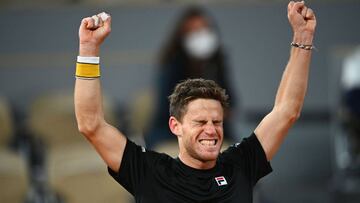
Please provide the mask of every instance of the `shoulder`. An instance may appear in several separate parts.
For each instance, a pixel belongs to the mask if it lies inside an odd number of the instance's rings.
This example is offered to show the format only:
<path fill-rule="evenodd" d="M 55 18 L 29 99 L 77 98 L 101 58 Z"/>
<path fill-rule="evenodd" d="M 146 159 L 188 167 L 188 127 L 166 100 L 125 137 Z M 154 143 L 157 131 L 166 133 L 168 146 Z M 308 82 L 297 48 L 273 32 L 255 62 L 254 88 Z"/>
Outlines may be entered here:
<path fill-rule="evenodd" d="M 221 153 L 221 157 L 222 156 L 226 155 L 225 156 L 230 153 L 235 153 L 233 152 L 244 150 L 253 147 L 258 148 L 256 147 L 261 147 L 261 145 L 257 137 L 253 132 L 251 135 L 242 139 L 241 142 L 238 142 L 231 145 L 225 150 Z"/>
<path fill-rule="evenodd" d="M 236 163 L 244 161 L 244 160 L 256 158 L 262 159 L 265 155 L 265 153 L 255 133 L 252 133 L 251 135 L 245 138 L 243 138 L 241 142 L 235 143 L 227 148 L 227 149 L 220 154 L 219 159 L 222 162 L 227 162 Z"/>
<path fill-rule="evenodd" d="M 139 145 L 128 139 L 126 144 L 122 161 L 119 171 L 117 172 L 111 170 L 109 171 L 112 176 L 117 176 L 121 177 L 126 178 L 128 174 L 137 174 L 137 176 L 142 176 L 146 174 L 151 173 L 155 171 L 159 168 L 163 168 L 170 164 L 174 160 L 168 155 L 163 153 L 159 153 L 155 151 L 149 150 L 143 146 Z"/>
<path fill-rule="evenodd" d="M 127 154 L 141 158 L 153 160 L 157 160 L 168 161 L 172 159 L 170 156 L 164 153 L 161 153 L 148 149 L 145 147 L 141 145 L 139 145 L 132 141 L 128 139 L 127 142 L 124 153 Z"/>

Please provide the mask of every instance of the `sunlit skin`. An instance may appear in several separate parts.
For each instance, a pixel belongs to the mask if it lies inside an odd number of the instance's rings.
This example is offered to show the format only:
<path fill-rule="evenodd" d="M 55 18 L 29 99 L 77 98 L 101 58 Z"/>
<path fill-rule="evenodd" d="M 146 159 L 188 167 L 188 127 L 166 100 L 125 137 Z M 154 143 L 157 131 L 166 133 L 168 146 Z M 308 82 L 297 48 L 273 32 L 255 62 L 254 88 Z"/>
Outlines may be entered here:
<path fill-rule="evenodd" d="M 219 101 L 211 99 L 197 99 L 188 103 L 185 114 L 180 122 L 174 117 L 170 117 L 169 124 L 171 131 L 178 137 L 179 145 L 179 158 L 184 164 L 197 169 L 209 169 L 214 167 L 216 163 L 216 160 L 219 154 L 223 140 L 223 109 Z"/>

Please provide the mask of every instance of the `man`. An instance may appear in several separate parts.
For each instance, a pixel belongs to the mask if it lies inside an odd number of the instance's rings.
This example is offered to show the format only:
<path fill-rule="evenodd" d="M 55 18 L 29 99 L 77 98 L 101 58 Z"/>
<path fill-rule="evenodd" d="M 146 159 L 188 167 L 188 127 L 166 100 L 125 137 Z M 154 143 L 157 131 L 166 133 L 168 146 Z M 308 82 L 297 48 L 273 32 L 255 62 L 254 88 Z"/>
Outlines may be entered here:
<path fill-rule="evenodd" d="M 188 80 L 177 85 L 173 93 L 170 97 L 170 112 L 169 125 L 170 129 L 178 138 L 180 152 L 178 158 L 174 159 L 164 154 L 160 154 L 136 145 L 128 139 L 120 132 L 105 121 L 102 108 L 98 60 L 100 45 L 111 31 L 111 18 L 102 18 L 104 14 L 83 19 L 79 28 L 80 47 L 76 73 L 75 98 L 76 114 L 79 130 L 96 149 L 107 165 L 110 173 L 115 179 L 134 196 L 137 202 L 252 202 L 252 188 L 260 178 L 271 172 L 270 161 L 276 153 L 288 131 L 300 115 L 307 87 L 308 76 L 312 45 L 316 22 L 314 12 L 305 6 L 304 2 L 289 2 L 288 7 L 288 18 L 294 32 L 290 57 L 278 89 L 273 109 L 259 124 L 252 135 L 240 143 L 229 148 L 223 153 L 219 153 L 223 138 L 223 113 L 226 106 L 227 97 L 223 90 L 211 81 L 200 79 Z"/>

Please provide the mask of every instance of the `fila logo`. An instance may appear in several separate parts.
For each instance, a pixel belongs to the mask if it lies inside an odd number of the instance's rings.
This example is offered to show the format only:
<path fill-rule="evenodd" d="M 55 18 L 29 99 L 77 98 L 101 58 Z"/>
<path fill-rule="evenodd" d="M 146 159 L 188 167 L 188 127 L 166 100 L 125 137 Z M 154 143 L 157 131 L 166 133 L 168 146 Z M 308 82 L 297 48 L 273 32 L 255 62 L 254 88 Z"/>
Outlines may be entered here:
<path fill-rule="evenodd" d="M 227 184 L 227 182 L 224 176 L 218 176 L 220 177 L 215 177 L 215 181 L 217 182 L 218 186 L 228 185 Z"/>

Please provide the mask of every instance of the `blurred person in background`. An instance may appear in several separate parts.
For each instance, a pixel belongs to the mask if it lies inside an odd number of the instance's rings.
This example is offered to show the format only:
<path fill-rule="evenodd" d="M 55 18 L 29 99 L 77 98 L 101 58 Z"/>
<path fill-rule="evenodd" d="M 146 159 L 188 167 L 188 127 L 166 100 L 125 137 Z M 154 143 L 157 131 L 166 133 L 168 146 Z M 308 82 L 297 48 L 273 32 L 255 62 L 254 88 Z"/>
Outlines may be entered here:
<path fill-rule="evenodd" d="M 106 164 L 112 177 L 135 197 L 136 202 L 253 202 L 253 189 L 258 180 L 271 172 L 270 161 L 275 155 L 290 129 L 299 117 L 301 112 L 307 88 L 316 22 L 315 15 L 311 9 L 306 6 L 304 2 L 295 2 L 291 1 L 288 5 L 288 18 L 293 31 L 293 37 L 291 45 L 290 56 L 277 91 L 273 109 L 267 114 L 249 137 L 220 153 L 220 149 L 224 138 L 223 123 L 227 100 L 227 96 L 224 89 L 220 88 L 214 81 L 201 79 L 187 80 L 178 84 L 170 98 L 170 116 L 168 123 L 172 133 L 177 136 L 180 150 L 177 158 L 173 158 L 165 154 L 149 150 L 136 144 L 105 120 L 103 111 L 99 60 L 100 46 L 111 31 L 111 18 L 105 18 L 103 22 L 99 17 L 87 17 L 82 20 L 79 30 L 79 54 L 76 69 L 76 78 L 74 99 L 76 117 L 79 130 L 95 148 Z M 267 47 L 271 52 L 273 47 Z"/>
<path fill-rule="evenodd" d="M 236 102 L 236 97 L 232 88 L 225 56 L 222 45 L 218 28 L 213 19 L 202 8 L 195 6 L 191 6 L 184 10 L 175 27 L 160 53 L 160 67 L 157 80 L 155 104 L 152 122 L 145 136 L 146 144 L 148 148 L 152 148 L 165 141 L 172 141 L 176 142 L 176 137 L 172 135 L 167 124 L 169 116 L 169 110 L 163 107 L 169 106 L 168 96 L 172 93 L 173 89 L 178 82 L 190 78 L 201 78 L 213 80 L 226 90 L 231 99 L 231 106 L 226 113 L 226 122 L 224 122 L 224 131 L 227 133 L 225 139 L 232 141 L 238 140 L 234 137 L 233 127 L 229 121 L 231 113 L 234 109 Z"/>
<path fill-rule="evenodd" d="M 340 124 L 341 131 L 335 131 L 334 141 L 336 166 L 331 189 L 332 189 L 332 195 L 335 202 L 360 202 L 360 45 L 355 50 L 346 56 L 342 64 L 340 86 L 340 100 L 337 117 L 335 119 L 336 124 Z"/>
<path fill-rule="evenodd" d="M 351 162 L 348 168 L 349 169 L 357 170 L 360 176 L 360 111 L 360 46 L 345 59 L 342 71 L 342 76 L 341 80 L 342 86 L 342 108 L 343 112 L 342 121 L 346 131 L 349 145 L 350 161 Z"/>

